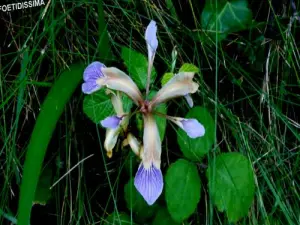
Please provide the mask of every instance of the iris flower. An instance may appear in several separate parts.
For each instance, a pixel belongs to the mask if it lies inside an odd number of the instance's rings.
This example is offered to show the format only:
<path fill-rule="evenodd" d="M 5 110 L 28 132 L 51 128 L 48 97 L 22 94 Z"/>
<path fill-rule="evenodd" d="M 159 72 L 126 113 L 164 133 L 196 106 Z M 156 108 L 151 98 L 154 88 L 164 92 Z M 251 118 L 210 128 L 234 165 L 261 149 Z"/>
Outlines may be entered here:
<path fill-rule="evenodd" d="M 199 85 L 193 81 L 194 72 L 180 72 L 168 81 L 154 96 L 151 100 L 147 100 L 150 86 L 150 77 L 154 59 L 158 44 L 156 22 L 152 20 L 146 29 L 145 36 L 148 52 L 148 64 L 146 94 L 146 98 L 144 98 L 134 81 L 126 74 L 122 71 L 114 67 L 107 67 L 100 62 L 94 62 L 87 66 L 83 75 L 84 82 L 82 85 L 82 91 L 86 94 L 90 94 L 95 92 L 102 88 L 108 88 L 116 114 L 105 119 L 100 122 L 103 127 L 107 128 L 104 146 L 110 158 L 112 155 L 112 151 L 117 141 L 119 133 L 128 126 L 130 114 L 124 113 L 120 93 L 121 92 L 127 95 L 137 105 L 139 113 L 142 113 L 144 124 L 143 140 L 141 144 L 130 132 L 127 137 L 123 145 L 130 145 L 131 149 L 142 159 L 135 176 L 134 185 L 138 191 L 149 205 L 153 204 L 161 194 L 163 189 L 163 176 L 161 170 L 161 141 L 158 129 L 154 115 L 164 116 L 169 120 L 177 125 L 186 132 L 189 137 L 196 138 L 203 136 L 205 133 L 205 128 L 197 120 L 192 118 L 188 119 L 163 115 L 156 113 L 155 108 L 159 105 L 177 97 L 185 97 L 190 107 L 193 107 L 193 101 L 190 95 L 194 93 L 198 90 Z"/>

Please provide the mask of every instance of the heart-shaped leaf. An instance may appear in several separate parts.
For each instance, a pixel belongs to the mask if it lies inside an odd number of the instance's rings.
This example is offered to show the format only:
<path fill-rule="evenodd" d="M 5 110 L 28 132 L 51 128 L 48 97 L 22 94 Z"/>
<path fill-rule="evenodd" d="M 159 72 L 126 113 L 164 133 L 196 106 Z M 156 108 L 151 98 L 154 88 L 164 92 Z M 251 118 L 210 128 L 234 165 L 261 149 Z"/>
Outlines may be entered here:
<path fill-rule="evenodd" d="M 195 210 L 200 199 L 201 187 L 200 177 L 198 173 L 197 168 L 194 164 L 183 159 L 179 159 L 168 168 L 165 178 L 165 197 L 167 205 L 168 210 L 172 218 L 177 222 L 181 222 L 186 219 L 193 214 Z"/>
<path fill-rule="evenodd" d="M 210 193 L 214 202 L 217 207 L 219 211 L 225 211 L 227 215 L 230 222 L 235 222 L 247 214 L 248 210 L 252 203 L 254 196 L 254 175 L 252 167 L 250 161 L 246 157 L 239 153 L 224 153 L 216 157 L 215 165 L 211 164 L 207 170 L 207 174 Z"/>
<path fill-rule="evenodd" d="M 217 6 L 215 0 L 208 0 L 205 2 L 205 6 L 202 12 L 201 18 L 202 28 L 206 31 L 208 35 L 215 39 L 216 33 L 217 31 L 218 40 L 220 41 L 226 38 L 228 34 L 246 29 L 252 21 L 252 11 L 248 8 L 248 4 L 247 0 L 233 0 L 229 1 L 225 0 L 221 0 L 217 1 Z"/>
<path fill-rule="evenodd" d="M 105 94 L 105 90 L 104 88 L 90 95 L 86 95 L 83 102 L 83 110 L 86 115 L 95 123 L 99 123 L 102 120 L 109 116 L 116 114 L 112 105 L 110 95 Z M 124 112 L 129 112 L 132 106 L 132 102 L 130 98 L 123 94 L 122 95 L 122 99 Z"/>

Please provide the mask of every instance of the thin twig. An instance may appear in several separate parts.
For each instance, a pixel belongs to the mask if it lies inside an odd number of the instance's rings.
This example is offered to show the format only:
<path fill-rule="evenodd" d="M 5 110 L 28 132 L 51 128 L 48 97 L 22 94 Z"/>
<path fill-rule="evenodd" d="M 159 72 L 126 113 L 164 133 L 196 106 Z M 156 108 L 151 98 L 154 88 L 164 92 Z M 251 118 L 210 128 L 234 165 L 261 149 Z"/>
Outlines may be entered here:
<path fill-rule="evenodd" d="M 50 188 L 50 190 L 56 185 L 65 177 L 73 170 L 81 163 L 94 155 L 95 154 L 93 154 L 89 155 L 89 156 L 85 158 L 80 161 L 75 165 L 66 173 L 53 184 Z"/>

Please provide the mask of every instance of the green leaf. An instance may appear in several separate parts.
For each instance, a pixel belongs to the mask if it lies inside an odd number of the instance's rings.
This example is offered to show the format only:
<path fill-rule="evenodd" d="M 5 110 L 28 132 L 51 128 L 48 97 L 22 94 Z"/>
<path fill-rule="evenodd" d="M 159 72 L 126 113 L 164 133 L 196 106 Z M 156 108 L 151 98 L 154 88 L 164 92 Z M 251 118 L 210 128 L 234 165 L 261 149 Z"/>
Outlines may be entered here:
<path fill-rule="evenodd" d="M 156 120 L 156 121 L 158 128 L 160 136 L 161 141 L 163 141 L 165 135 L 166 127 L 166 118 L 164 118 L 160 116 L 155 115 L 154 117 Z M 155 108 L 155 111 L 165 115 L 167 114 L 167 108 L 166 104 L 162 103 L 164 104 L 161 104 Z"/>
<path fill-rule="evenodd" d="M 196 160 L 200 161 L 203 157 L 206 154 L 210 151 L 214 142 L 215 136 L 215 122 L 206 108 L 197 106 L 191 109 L 185 117 L 186 118 L 195 118 L 203 125 L 205 129 L 205 133 L 203 137 L 193 139 L 188 136 L 185 131 L 180 128 L 178 128 L 177 136 L 177 140 L 181 150 L 186 158 L 192 160 Z"/>
<path fill-rule="evenodd" d="M 210 193 L 214 202 L 217 207 L 219 211 L 226 211 L 228 218 L 230 222 L 235 222 L 244 216 L 246 216 L 249 208 L 251 205 L 254 198 L 254 192 L 255 188 L 254 183 L 254 175 L 250 161 L 246 157 L 239 153 L 223 153 L 217 157 L 215 161 L 215 165 L 210 164 L 207 172 L 208 182 Z"/>
<path fill-rule="evenodd" d="M 163 141 L 166 129 L 166 118 L 163 118 L 165 117 L 155 115 L 154 117 L 156 120 L 156 121 L 158 128 L 160 136 L 161 141 Z M 154 111 L 164 115 L 168 114 L 167 113 L 167 105 L 164 103 L 157 106 Z M 149 94 L 149 99 L 152 99 L 157 92 L 155 91 L 151 91 Z"/>
<path fill-rule="evenodd" d="M 141 113 L 137 113 L 135 116 L 135 123 L 138 131 L 139 137 L 143 137 L 143 115 Z"/>
<path fill-rule="evenodd" d="M 84 69 L 83 65 L 71 65 L 68 70 L 64 71 L 59 77 L 50 90 L 42 106 L 34 127 L 29 144 L 24 165 L 23 176 L 20 190 L 20 194 L 17 217 L 18 225 L 28 225 L 30 218 L 30 214 L 40 173 L 46 150 L 51 139 L 52 134 L 61 115 L 64 110 L 66 105 L 76 88 L 82 80 L 82 76 Z"/>
<path fill-rule="evenodd" d="M 141 90 L 145 89 L 146 87 L 147 79 L 148 63 L 148 59 L 142 54 L 131 49 L 126 47 L 122 47 L 121 53 L 121 57 L 124 61 L 124 62 L 127 67 L 129 74 L 132 78 L 139 88 Z M 152 83 L 155 79 L 156 75 L 156 71 L 153 65 L 150 82 Z"/>
<path fill-rule="evenodd" d="M 168 72 L 169 73 L 165 73 L 162 78 L 161 82 L 161 86 L 164 86 L 174 75 L 174 73 Z"/>
<path fill-rule="evenodd" d="M 183 159 L 179 159 L 168 168 L 165 178 L 165 197 L 169 213 L 175 221 L 180 222 L 186 219 L 193 214 L 195 210 L 200 199 L 201 184 L 197 169 L 197 168 L 194 164 Z"/>
<path fill-rule="evenodd" d="M 217 32 L 219 42 L 220 41 L 226 38 L 228 34 L 246 29 L 252 21 L 252 11 L 248 8 L 248 4 L 247 0 L 234 0 L 230 1 L 222 0 L 217 1 L 217 7 L 214 0 L 208 0 L 205 4 L 201 17 L 202 28 L 206 30 L 208 35 L 215 39 L 216 33 Z"/>
<path fill-rule="evenodd" d="M 160 208 L 157 212 L 155 217 L 152 223 L 152 225 L 180 225 L 180 223 L 175 222 L 170 215 L 167 209 L 165 208 Z"/>
<path fill-rule="evenodd" d="M 264 218 L 262 218 L 263 222 L 261 224 L 277 225 L 280 225 L 284 223 L 278 219 L 279 218 L 274 217 L 276 214 L 274 216 L 269 215 L 268 217 Z"/>
<path fill-rule="evenodd" d="M 149 206 L 141 195 L 136 189 L 134 185 L 133 179 L 130 179 L 128 183 L 126 184 L 124 188 L 125 198 L 126 204 L 128 209 L 133 211 L 139 219 L 141 219 L 145 220 L 153 216 L 155 212 L 157 205 L 158 204 L 155 204 L 151 206 Z"/>
<path fill-rule="evenodd" d="M 179 70 L 179 72 L 192 72 L 199 73 L 200 69 L 199 71 L 199 68 L 192 64 L 186 63 L 184 64 L 183 64 Z"/>
<path fill-rule="evenodd" d="M 137 169 L 140 162 L 140 160 L 131 149 L 128 145 L 128 151 L 123 151 L 125 156 L 125 152 L 127 154 L 124 164 L 126 172 L 130 175 L 136 170 L 134 169 Z"/>
<path fill-rule="evenodd" d="M 198 73 L 200 71 L 199 68 L 192 64 L 186 63 L 184 64 L 183 64 L 179 70 L 179 72 L 193 72 Z M 162 86 L 166 84 L 173 76 L 174 78 L 174 73 L 168 72 L 164 74 L 162 78 L 161 83 Z"/>
<path fill-rule="evenodd" d="M 113 213 L 109 215 L 106 219 L 105 224 L 108 225 L 128 225 L 126 224 L 130 225 L 133 224 L 133 225 L 136 223 L 131 222 L 131 218 L 125 213 L 123 213 L 113 212 Z"/>
<path fill-rule="evenodd" d="M 95 123 L 98 123 L 102 120 L 109 116 L 114 114 L 114 110 L 109 95 L 106 95 L 105 90 L 106 89 L 100 89 L 100 90 L 90 95 L 86 95 L 84 98 L 83 105 L 83 110 L 86 115 Z"/>
<path fill-rule="evenodd" d="M 99 123 L 102 120 L 109 116 L 116 114 L 112 105 L 110 96 L 105 93 L 106 88 L 105 90 L 104 88 L 90 95 L 86 95 L 83 102 L 83 110 L 86 115 L 95 123 Z M 129 112 L 132 106 L 132 102 L 130 98 L 123 94 L 122 93 L 123 107 L 123 108 L 125 112 Z"/>
<path fill-rule="evenodd" d="M 41 174 L 39 178 L 39 180 L 35 193 L 35 197 L 33 203 L 35 204 L 46 205 L 46 204 L 51 197 L 51 191 L 50 189 L 52 181 L 52 173 L 51 169 L 46 167 Z"/>

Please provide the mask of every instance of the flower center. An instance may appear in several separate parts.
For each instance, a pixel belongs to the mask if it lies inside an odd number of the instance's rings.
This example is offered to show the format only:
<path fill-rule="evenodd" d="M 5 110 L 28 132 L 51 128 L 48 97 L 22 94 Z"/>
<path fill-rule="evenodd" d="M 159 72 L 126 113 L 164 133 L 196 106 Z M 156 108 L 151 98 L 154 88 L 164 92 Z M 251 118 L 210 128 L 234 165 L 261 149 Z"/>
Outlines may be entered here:
<path fill-rule="evenodd" d="M 140 112 L 142 112 L 144 114 L 150 113 L 152 110 L 152 109 L 151 105 L 150 105 L 148 100 L 145 100 L 142 104 L 141 109 L 140 107 Z"/>

